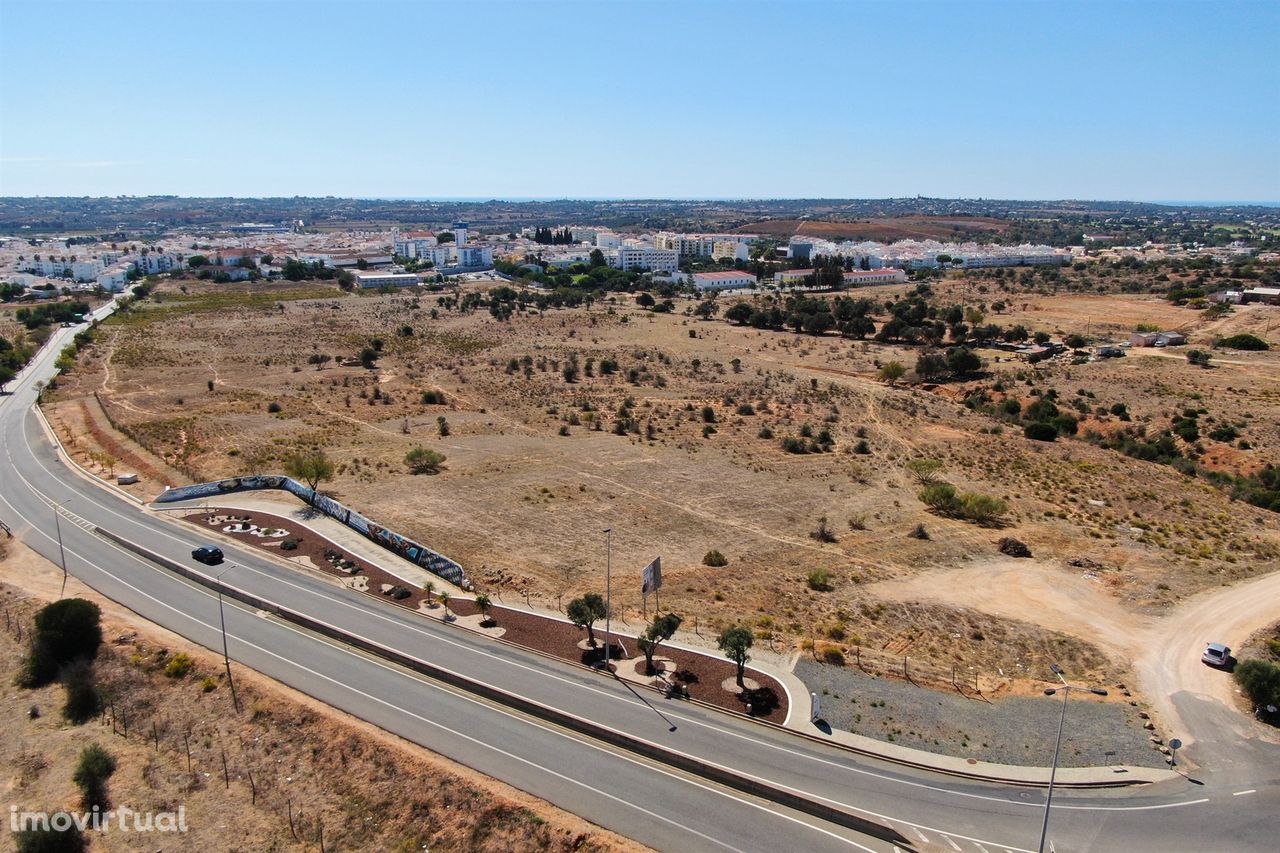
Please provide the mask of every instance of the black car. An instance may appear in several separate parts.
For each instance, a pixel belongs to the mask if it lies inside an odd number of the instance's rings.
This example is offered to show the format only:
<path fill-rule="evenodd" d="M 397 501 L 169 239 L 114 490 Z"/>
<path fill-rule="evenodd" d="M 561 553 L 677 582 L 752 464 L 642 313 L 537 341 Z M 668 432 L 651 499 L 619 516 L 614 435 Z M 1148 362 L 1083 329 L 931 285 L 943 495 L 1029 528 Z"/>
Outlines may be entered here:
<path fill-rule="evenodd" d="M 209 565 L 213 565 L 223 562 L 224 555 L 220 548 L 212 545 L 204 545 L 193 550 L 192 555 L 193 559 Z"/>

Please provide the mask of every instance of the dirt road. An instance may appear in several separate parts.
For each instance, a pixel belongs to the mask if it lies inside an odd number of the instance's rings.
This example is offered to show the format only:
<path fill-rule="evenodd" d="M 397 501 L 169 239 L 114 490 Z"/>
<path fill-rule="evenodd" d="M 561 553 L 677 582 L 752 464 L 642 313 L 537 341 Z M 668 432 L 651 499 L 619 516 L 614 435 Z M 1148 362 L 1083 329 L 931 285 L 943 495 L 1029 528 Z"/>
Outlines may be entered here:
<path fill-rule="evenodd" d="M 1229 674 L 1200 663 L 1200 655 L 1206 643 L 1216 640 L 1237 648 L 1253 633 L 1280 617 L 1280 572 L 1195 595 L 1159 619 L 1129 613 L 1099 585 L 1077 570 L 1071 572 L 1035 561 L 1004 559 L 870 585 L 867 591 L 888 599 L 932 601 L 969 607 L 994 615 L 1027 621 L 1090 641 L 1118 661 L 1132 666 L 1142 695 L 1150 702 L 1165 731 L 1175 731 L 1188 744 L 1195 736 L 1174 705 L 1172 695 L 1181 692 L 1236 708 L 1236 688 Z M 1280 740 L 1242 713 L 1234 715 L 1240 735 Z"/>

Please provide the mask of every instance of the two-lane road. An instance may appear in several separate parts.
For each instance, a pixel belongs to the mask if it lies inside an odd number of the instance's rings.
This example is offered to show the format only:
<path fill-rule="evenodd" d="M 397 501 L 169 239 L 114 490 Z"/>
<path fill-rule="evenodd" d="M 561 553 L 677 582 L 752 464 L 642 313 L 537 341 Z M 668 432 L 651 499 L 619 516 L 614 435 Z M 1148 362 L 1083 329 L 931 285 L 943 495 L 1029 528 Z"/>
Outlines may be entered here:
<path fill-rule="evenodd" d="M 664 768 L 441 686 L 242 607 L 227 608 L 231 655 L 244 664 L 337 707 L 644 843 L 667 850 L 758 850 L 788 847 L 804 850 L 889 850 L 893 847 L 983 851 L 1034 849 L 1044 801 L 1041 791 L 958 780 L 879 762 L 701 707 L 658 699 L 657 695 L 398 610 L 248 551 L 229 547 L 225 582 L 348 631 L 529 698 L 838 807 L 896 834 L 888 841 L 844 829 Z M 62 464 L 32 409 L 35 381 L 49 374 L 56 347 L 49 348 L 0 404 L 0 516 L 36 551 L 57 560 L 53 504 L 64 505 L 63 533 L 71 572 L 94 588 L 160 625 L 216 649 L 216 600 L 208 591 L 108 543 L 88 530 L 96 525 L 174 559 L 186 559 L 199 534 L 88 482 Z M 1234 850 L 1271 850 L 1280 791 L 1274 780 L 1274 755 L 1261 755 L 1252 775 L 1233 774 L 1234 789 L 1176 783 L 1147 789 L 1063 793 L 1056 796 L 1051 834 L 1058 850 L 1221 849 L 1225 837 Z M 1255 792 L 1237 796 L 1246 781 Z"/>

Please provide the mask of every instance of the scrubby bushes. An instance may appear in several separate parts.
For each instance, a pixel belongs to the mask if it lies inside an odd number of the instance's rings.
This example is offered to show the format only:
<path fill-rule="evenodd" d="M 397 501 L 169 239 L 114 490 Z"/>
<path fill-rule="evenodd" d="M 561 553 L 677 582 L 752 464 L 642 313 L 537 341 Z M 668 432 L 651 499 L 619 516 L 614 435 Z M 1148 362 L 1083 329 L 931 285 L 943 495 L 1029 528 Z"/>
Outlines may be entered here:
<path fill-rule="evenodd" d="M 21 686 L 31 688 L 47 685 L 57 677 L 62 667 L 75 661 L 94 659 L 102 641 L 100 622 L 100 611 L 97 605 L 84 599 L 72 598 L 55 602 L 41 609 L 35 616 L 35 630 L 18 682 Z"/>
<path fill-rule="evenodd" d="M 1263 351 L 1271 349 L 1269 344 L 1257 336 L 1246 333 L 1242 333 L 1218 340 L 1216 346 L 1232 349 L 1250 351 Z"/>
<path fill-rule="evenodd" d="M 429 448 L 415 447 L 406 454 L 405 462 L 412 474 L 436 473 L 447 459 L 445 455 Z"/>
<path fill-rule="evenodd" d="M 1237 664 L 1233 673 L 1234 678 L 1254 706 L 1280 705 L 1280 665 L 1270 661 L 1255 659 L 1247 659 Z"/>
<path fill-rule="evenodd" d="M 702 561 L 703 565 L 710 567 L 723 567 L 728 564 L 728 560 L 722 553 L 717 550 L 711 550 L 705 554 Z"/>
<path fill-rule="evenodd" d="M 971 492 L 959 492 L 949 483 L 937 483 L 921 490 L 918 494 L 918 498 L 938 514 L 962 519 L 983 525 L 997 524 L 1008 510 L 1007 503 L 1001 499 L 992 496 Z"/>
<path fill-rule="evenodd" d="M 1058 430 L 1052 423 L 1039 422 L 1035 422 L 1026 425 L 1024 428 L 1024 436 L 1029 439 L 1039 441 L 1051 442 L 1057 439 L 1058 434 Z"/>

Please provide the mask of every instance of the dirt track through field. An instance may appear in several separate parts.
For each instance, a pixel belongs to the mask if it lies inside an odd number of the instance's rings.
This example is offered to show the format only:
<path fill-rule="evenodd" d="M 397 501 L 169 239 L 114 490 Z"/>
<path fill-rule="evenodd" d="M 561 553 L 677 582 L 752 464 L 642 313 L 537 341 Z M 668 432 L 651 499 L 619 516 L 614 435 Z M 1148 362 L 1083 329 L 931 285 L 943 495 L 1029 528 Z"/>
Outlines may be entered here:
<path fill-rule="evenodd" d="M 1280 617 L 1280 572 L 1194 596 L 1161 618 L 1129 614 L 1101 585 L 1076 569 L 1072 573 L 1043 563 L 1011 558 L 870 585 L 867 591 L 888 599 L 929 601 L 973 608 L 1000 617 L 1023 620 L 1085 639 L 1134 669 L 1141 692 L 1171 730 L 1188 731 L 1169 697 L 1182 690 L 1235 707 L 1237 690 L 1230 675 L 1202 664 L 1199 657 L 1206 643 L 1217 641 L 1239 648 L 1250 635 Z"/>

